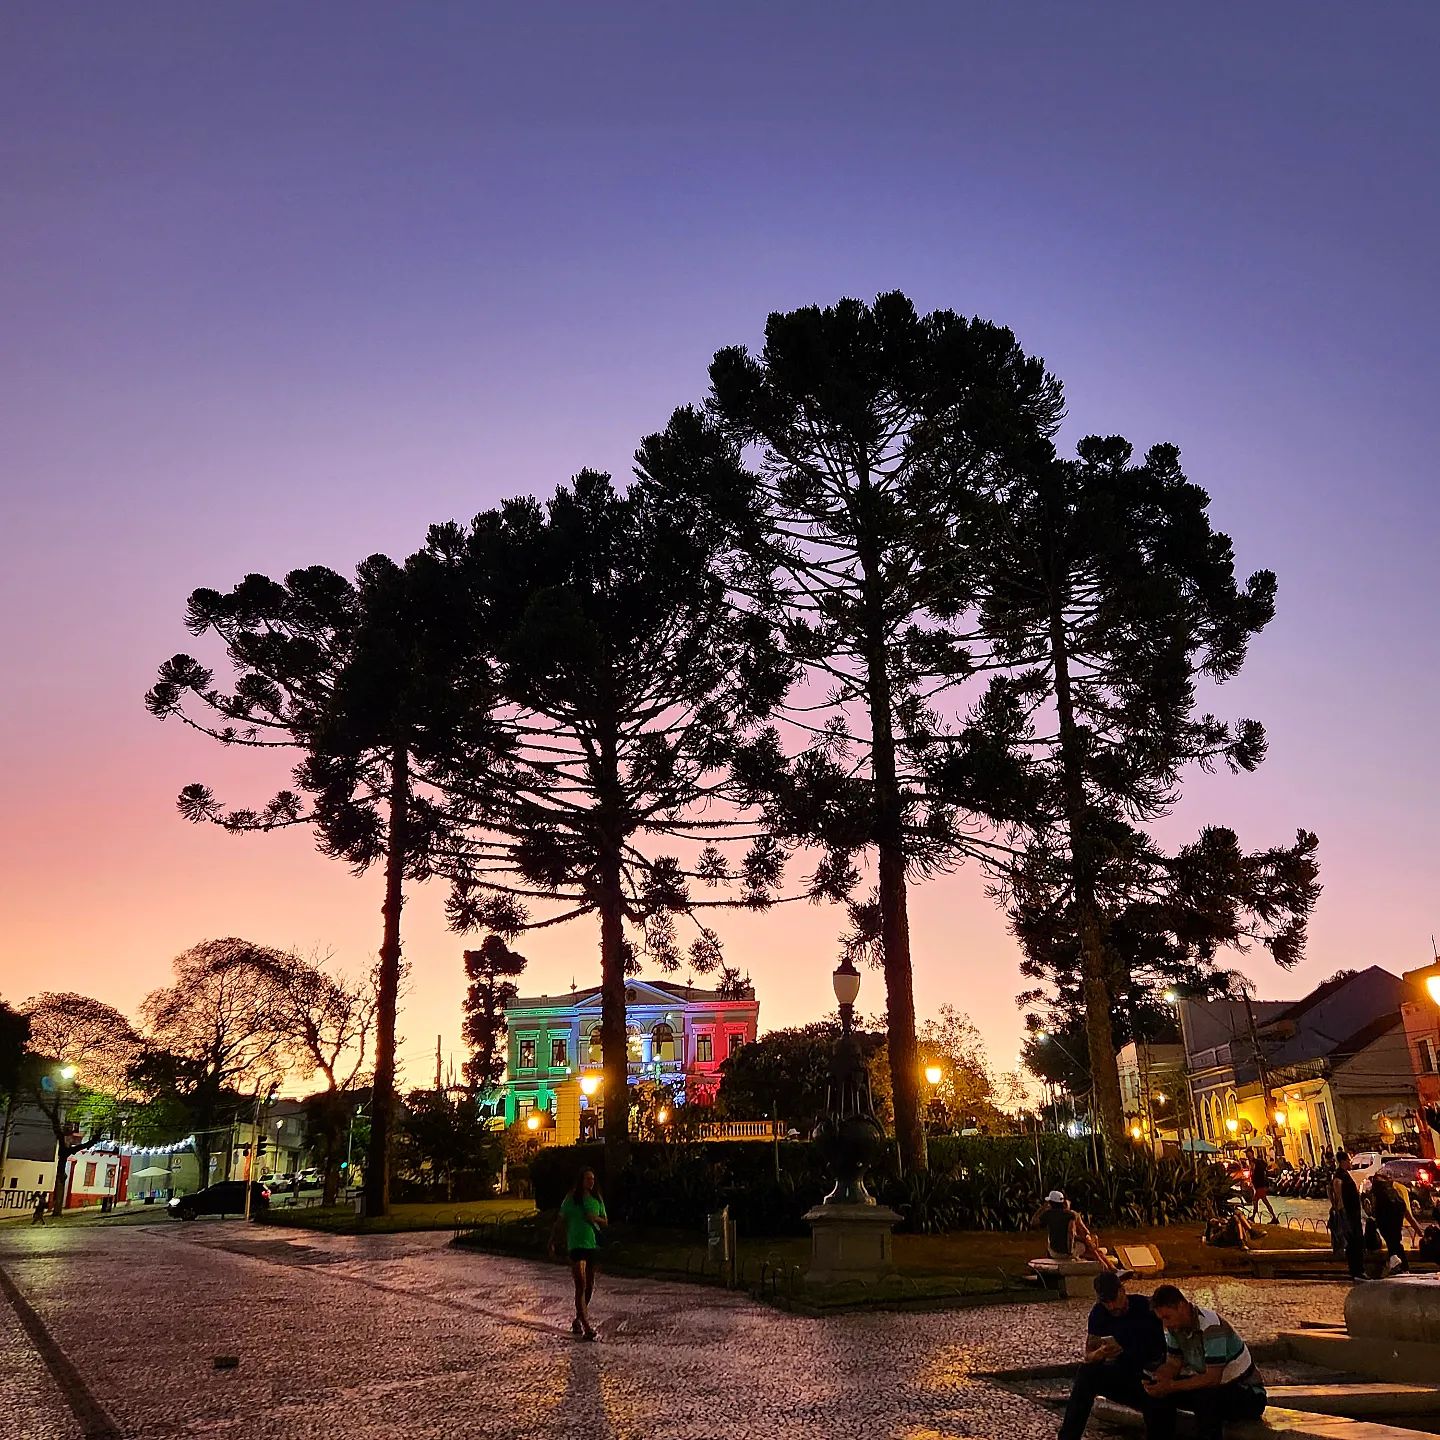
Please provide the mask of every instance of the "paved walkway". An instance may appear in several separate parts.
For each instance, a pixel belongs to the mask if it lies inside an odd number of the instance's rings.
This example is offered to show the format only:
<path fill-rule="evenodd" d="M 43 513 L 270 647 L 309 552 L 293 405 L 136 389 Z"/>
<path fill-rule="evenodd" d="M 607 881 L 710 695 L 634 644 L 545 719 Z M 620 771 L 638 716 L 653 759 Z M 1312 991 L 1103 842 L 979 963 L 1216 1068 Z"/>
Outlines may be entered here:
<path fill-rule="evenodd" d="M 977 1377 L 987 1370 L 1071 1360 L 1084 1327 L 1085 1302 L 811 1320 L 787 1315 L 720 1291 L 603 1276 L 595 1307 L 603 1340 L 593 1347 L 570 1340 L 569 1275 L 560 1269 L 448 1249 L 443 1234 L 350 1239 L 203 1221 L 139 1226 L 57 1226 L 0 1233 L 0 1269 L 9 1282 L 0 1304 L 0 1406 L 26 1440 L 141 1440 L 179 1435 L 261 1440 L 467 1440 L 471 1437 L 544 1437 L 548 1440 L 722 1440 L 787 1436 L 819 1440 L 1052 1440 L 1054 1415 Z M 1333 1284 L 1228 1279 L 1190 1287 L 1256 1341 L 1303 1320 L 1340 1318 L 1344 1289 Z M 218 1356 L 239 1357 L 237 1369 L 215 1369 Z"/>

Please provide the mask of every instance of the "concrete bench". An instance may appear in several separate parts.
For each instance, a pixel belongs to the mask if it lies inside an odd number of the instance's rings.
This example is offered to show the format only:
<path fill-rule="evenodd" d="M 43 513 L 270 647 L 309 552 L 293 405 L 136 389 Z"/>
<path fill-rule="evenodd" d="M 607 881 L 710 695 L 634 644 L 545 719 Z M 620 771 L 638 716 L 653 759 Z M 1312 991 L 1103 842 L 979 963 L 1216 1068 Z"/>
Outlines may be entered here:
<path fill-rule="evenodd" d="M 1343 1258 L 1336 1256 L 1330 1248 L 1323 1246 L 1308 1247 L 1262 1248 L 1252 1247 L 1239 1252 L 1240 1256 L 1255 1272 L 1258 1278 L 1275 1278 L 1277 1274 L 1301 1271 L 1341 1275 L 1347 1273 Z"/>
<path fill-rule="evenodd" d="M 1098 1262 L 1075 1260 L 1062 1261 L 1044 1257 L 1028 1260 L 1028 1266 L 1046 1288 L 1056 1289 L 1063 1298 L 1092 1295 L 1091 1280 L 1103 1269 Z"/>

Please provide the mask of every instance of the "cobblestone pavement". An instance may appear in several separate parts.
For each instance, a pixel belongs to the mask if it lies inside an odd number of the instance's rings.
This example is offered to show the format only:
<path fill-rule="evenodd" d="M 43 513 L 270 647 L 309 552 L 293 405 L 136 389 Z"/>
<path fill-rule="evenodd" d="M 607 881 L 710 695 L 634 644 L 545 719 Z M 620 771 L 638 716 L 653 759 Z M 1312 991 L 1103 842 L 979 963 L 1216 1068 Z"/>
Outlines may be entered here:
<path fill-rule="evenodd" d="M 143 1440 L 164 1436 L 243 1437 L 247 1440 L 419 1440 L 423 1437 L 582 1437 L 586 1440 L 728 1440 L 732 1437 L 894 1440 L 1051 1440 L 1055 1415 L 982 1379 L 985 1371 L 1074 1359 L 1088 1306 L 1081 1301 L 908 1314 L 875 1313 L 819 1320 L 790 1316 L 716 1290 L 602 1276 L 594 1307 L 602 1343 L 582 1346 L 569 1338 L 569 1279 L 565 1270 L 447 1248 L 443 1234 L 348 1238 L 204 1221 L 123 1227 L 57 1227 L 0 1233 L 0 1265 L 20 1303 L 0 1297 L 0 1404 L 24 1440 Z M 1303 1320 L 1339 1319 L 1345 1290 L 1334 1284 L 1221 1279 L 1189 1287 L 1256 1341 Z M 16 1317 L 27 1308 L 41 1348 L 51 1350 L 51 1367 Z M 239 1357 L 234 1369 L 214 1368 L 221 1356 Z M 95 1404 L 85 1426 L 71 1410 Z"/>

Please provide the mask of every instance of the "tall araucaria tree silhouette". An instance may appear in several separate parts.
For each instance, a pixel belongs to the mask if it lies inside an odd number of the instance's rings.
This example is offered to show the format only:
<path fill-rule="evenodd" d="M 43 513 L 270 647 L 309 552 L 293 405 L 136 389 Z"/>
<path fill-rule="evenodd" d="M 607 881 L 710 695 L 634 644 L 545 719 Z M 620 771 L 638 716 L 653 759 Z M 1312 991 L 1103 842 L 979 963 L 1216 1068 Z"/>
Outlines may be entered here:
<path fill-rule="evenodd" d="M 224 809 L 206 785 L 189 785 L 178 799 L 182 815 L 242 832 L 311 825 L 322 853 L 347 861 L 357 874 L 381 863 L 385 879 L 377 984 L 375 1092 L 365 1179 L 367 1212 L 387 1213 L 395 1098 L 395 1058 L 404 884 L 430 877 L 437 848 L 484 809 L 486 771 L 496 737 L 488 721 L 493 695 L 483 653 L 455 628 L 470 619 L 453 594 L 453 577 L 434 555 L 421 553 L 401 566 L 380 555 L 361 563 L 353 582 L 322 566 L 293 571 L 282 582 L 252 574 L 228 593 L 199 589 L 191 596 L 185 621 L 192 634 L 220 639 L 233 672 L 229 689 L 216 687 L 212 670 L 183 653 L 164 663 L 145 703 L 157 718 L 179 720 L 225 745 L 296 752 L 292 789 L 281 790 L 262 810 Z M 471 779 L 464 804 L 436 788 L 431 777 L 440 765 L 464 768 Z"/>
<path fill-rule="evenodd" d="M 1207 493 L 1184 476 L 1175 447 L 1157 444 L 1135 465 L 1127 440 L 1091 437 L 1080 442 L 1075 460 L 1041 456 L 1005 471 L 979 505 L 962 463 L 949 509 L 980 595 L 980 622 L 997 660 L 1010 668 L 1004 686 L 1032 723 L 1031 851 L 1019 874 L 1020 889 L 1046 895 L 1041 908 L 1061 905 L 1074 928 L 1098 1121 L 1109 1145 L 1122 1145 L 1124 1125 L 1111 1016 L 1121 962 L 1107 932 L 1120 917 L 1124 886 L 1108 877 L 1136 864 L 1142 889 L 1165 870 L 1130 828 L 1166 815 L 1178 797 L 1183 769 L 1193 764 L 1253 770 L 1265 753 L 1263 728 L 1249 719 L 1230 726 L 1198 710 L 1197 683 L 1226 681 L 1240 669 L 1249 641 L 1274 615 L 1275 576 L 1264 570 L 1237 584 L 1231 540 L 1209 523 Z M 1289 865 L 1298 865 L 1290 925 L 1277 931 L 1278 954 L 1302 941 L 1309 904 L 1303 870 L 1312 847 L 1303 834 Z M 1020 909 L 1020 933 L 1034 935 L 1033 905 L 1025 898 Z M 1241 885 L 1227 904 L 1244 906 L 1251 898 Z M 941 463 L 937 495 L 947 494 Z M 963 435 L 956 458 L 967 457 Z"/>
<path fill-rule="evenodd" d="M 464 1064 L 464 1076 L 483 1104 L 505 1070 L 506 1007 L 520 994 L 515 981 L 526 969 L 527 959 L 509 947 L 500 935 L 487 935 L 478 948 L 464 952 L 463 957 L 467 986 L 463 1009 L 463 1038 L 470 1050 L 470 1057 Z"/>
<path fill-rule="evenodd" d="M 988 828 L 971 822 L 1001 802 L 1010 784 L 1005 711 L 982 703 L 959 711 L 955 689 L 977 672 L 967 608 L 965 556 L 931 497 L 928 472 L 935 435 L 947 438 L 951 486 L 983 489 L 1019 458 L 1047 445 L 1062 410 L 1059 386 L 1004 328 L 942 311 L 921 317 L 904 295 L 886 294 L 869 306 L 854 300 L 770 316 L 760 353 L 730 347 L 715 354 L 704 415 L 684 409 L 640 450 L 640 468 L 669 494 L 699 499 L 728 518 L 738 541 L 728 576 L 742 611 L 772 616 L 807 678 L 784 711 L 784 724 L 750 748 L 738 770 L 782 843 L 812 845 L 825 852 L 811 885 L 817 894 L 849 893 L 858 880 L 858 860 L 873 857 L 878 883 L 872 899 L 852 903 L 847 949 L 868 952 L 884 966 L 897 1139 L 904 1165 L 917 1169 L 926 1163 L 920 1104 L 907 887 L 986 847 Z M 727 446 L 745 462 L 725 464 Z M 944 785 L 931 771 L 944 762 Z"/>
<path fill-rule="evenodd" d="M 1177 1038 L 1174 1005 L 1163 997 L 1170 991 L 1194 1000 L 1232 992 L 1236 974 L 1218 963 L 1226 953 L 1240 955 L 1259 945 L 1283 968 L 1292 968 L 1303 957 L 1308 919 L 1320 892 L 1316 836 L 1300 831 L 1294 844 L 1244 853 L 1233 830 L 1208 826 L 1194 842 L 1169 855 L 1144 833 L 1117 821 L 1104 830 L 1096 888 L 1109 962 L 1110 1018 L 1113 1045 Z M 998 887 L 1023 950 L 1022 974 L 1038 983 L 1017 999 L 1032 1009 L 1027 1018 L 1027 1063 L 1044 1077 L 1089 1090 L 1080 932 L 1064 831 L 1038 840 Z"/>
<path fill-rule="evenodd" d="M 476 831 L 455 851 L 463 872 L 451 895 L 450 916 L 457 929 L 488 928 L 503 936 L 589 914 L 599 917 L 606 1163 L 611 1185 L 619 1183 L 627 1155 L 628 1111 L 625 980 L 642 948 L 662 969 L 677 969 L 681 952 L 674 919 L 699 907 L 691 887 L 740 879 L 744 893 L 732 903 L 766 904 L 778 876 L 778 854 L 764 839 L 741 854 L 747 826 L 721 795 L 730 752 L 784 692 L 789 676 L 760 617 L 736 616 L 711 565 L 718 538 L 708 519 L 690 506 L 658 500 L 651 487 L 638 483 L 622 496 L 606 475 L 585 471 L 543 507 L 527 498 L 478 517 L 467 530 L 451 525 L 432 530 L 431 547 L 446 563 L 462 554 L 472 584 L 475 635 L 493 641 L 513 745 L 504 776 L 503 833 Z M 697 921 L 689 962 L 701 972 L 723 966 L 714 931 Z"/>

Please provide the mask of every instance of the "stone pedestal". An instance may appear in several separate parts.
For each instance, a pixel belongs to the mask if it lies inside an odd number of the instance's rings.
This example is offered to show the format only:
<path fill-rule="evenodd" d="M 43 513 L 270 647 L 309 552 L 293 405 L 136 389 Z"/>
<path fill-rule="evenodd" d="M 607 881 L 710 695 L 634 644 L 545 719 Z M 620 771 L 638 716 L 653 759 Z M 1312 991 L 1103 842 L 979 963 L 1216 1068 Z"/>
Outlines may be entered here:
<path fill-rule="evenodd" d="M 1346 1328 L 1287 1331 L 1281 1336 L 1293 1356 L 1333 1369 L 1393 1382 L 1422 1384 L 1433 1388 L 1440 1373 L 1440 1276 L 1406 1276 L 1356 1285 L 1348 1294 L 1345 1306 Z"/>
<path fill-rule="evenodd" d="M 1347 1296 L 1345 1304 L 1346 1327 L 1351 1336 L 1429 1345 L 1434 1351 L 1434 1378 L 1440 1378 L 1440 1275 L 1402 1275 L 1377 1282 L 1354 1286 Z"/>
<path fill-rule="evenodd" d="M 811 1209 L 804 1217 L 812 1229 L 812 1257 L 806 1280 L 814 1284 L 829 1284 L 855 1280 L 872 1281 L 894 1272 L 892 1227 L 902 1218 L 888 1207 L 871 1204 L 822 1204 Z"/>

